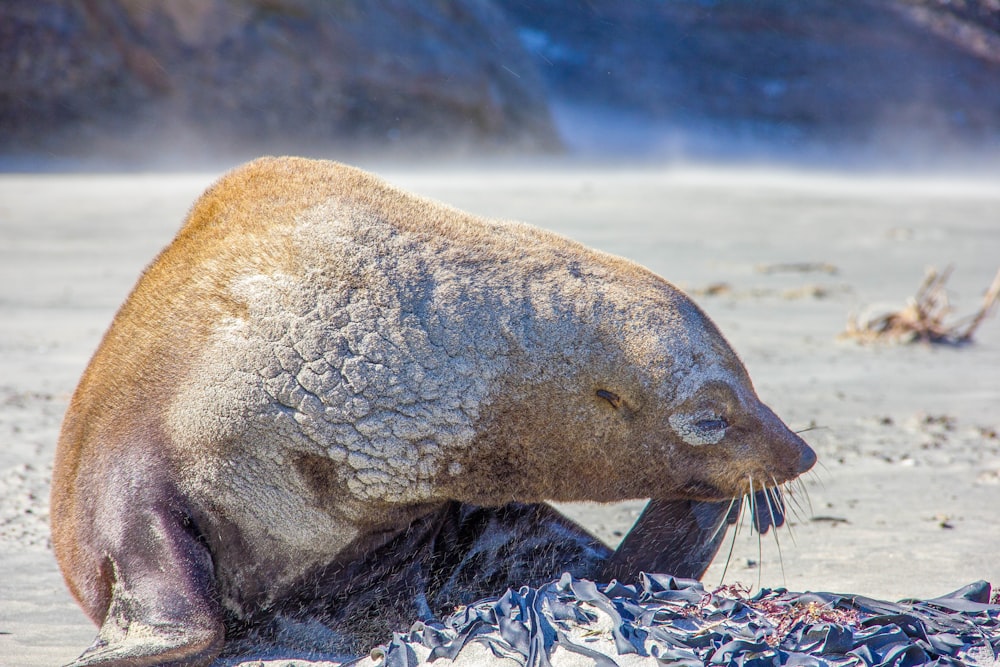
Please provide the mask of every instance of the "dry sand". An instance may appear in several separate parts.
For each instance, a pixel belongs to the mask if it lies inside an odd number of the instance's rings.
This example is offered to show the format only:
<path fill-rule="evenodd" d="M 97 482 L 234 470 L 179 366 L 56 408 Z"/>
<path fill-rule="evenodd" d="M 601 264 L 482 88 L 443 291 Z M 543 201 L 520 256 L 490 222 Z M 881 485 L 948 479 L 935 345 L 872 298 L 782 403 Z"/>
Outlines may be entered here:
<path fill-rule="evenodd" d="M 937 596 L 979 578 L 1000 584 L 1000 321 L 987 321 L 973 345 L 959 349 L 918 346 L 866 348 L 836 340 L 849 315 L 875 303 L 897 308 L 917 288 L 926 266 L 956 265 L 950 287 L 959 313 L 972 311 L 1000 263 L 1000 182 L 780 173 L 732 169 L 603 169 L 512 170 L 382 171 L 394 183 L 480 214 L 523 220 L 562 232 L 588 244 L 635 259 L 693 292 L 744 358 L 761 396 L 795 429 L 805 429 L 822 462 L 806 480 L 811 501 L 781 534 L 780 556 L 770 534 L 761 543 L 744 528 L 735 544 L 726 580 L 794 589 L 854 592 L 887 599 Z M 63 585 L 47 541 L 48 483 L 59 421 L 78 378 L 113 315 L 143 267 L 174 234 L 189 206 L 215 175 L 0 175 L 0 636 L 0 665 L 53 665 L 73 659 L 92 639 L 96 630 L 75 605 Z M 641 501 L 612 506 L 580 505 L 564 509 L 614 545 L 643 506 Z M 722 556 L 705 577 L 709 587 L 721 580 Z M 789 263 L 815 263 L 793 270 Z"/>

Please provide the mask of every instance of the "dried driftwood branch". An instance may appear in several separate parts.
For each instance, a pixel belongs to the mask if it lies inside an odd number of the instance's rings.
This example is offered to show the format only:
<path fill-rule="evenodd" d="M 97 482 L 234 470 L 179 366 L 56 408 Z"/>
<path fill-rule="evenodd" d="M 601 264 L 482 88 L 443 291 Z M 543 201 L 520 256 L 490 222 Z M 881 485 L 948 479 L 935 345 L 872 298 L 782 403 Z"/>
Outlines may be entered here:
<path fill-rule="evenodd" d="M 984 320 L 992 314 L 1000 300 L 1000 270 L 985 293 L 981 307 L 972 315 L 950 322 L 945 320 L 952 312 L 945 285 L 952 272 L 952 266 L 940 272 L 931 267 L 917 292 L 901 310 L 866 318 L 850 317 L 842 337 L 865 343 L 882 341 L 900 343 L 920 342 L 941 344 L 960 345 L 970 342 L 974 333 Z"/>

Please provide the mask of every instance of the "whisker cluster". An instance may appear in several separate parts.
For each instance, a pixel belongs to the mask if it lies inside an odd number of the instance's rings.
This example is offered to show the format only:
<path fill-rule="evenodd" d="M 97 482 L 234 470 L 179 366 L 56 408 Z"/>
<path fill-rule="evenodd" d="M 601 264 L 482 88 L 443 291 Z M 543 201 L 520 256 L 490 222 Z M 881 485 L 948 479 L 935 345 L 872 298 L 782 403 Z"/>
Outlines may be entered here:
<path fill-rule="evenodd" d="M 785 521 L 788 511 L 797 522 L 806 522 L 814 513 L 807 487 L 801 477 L 780 484 L 772 475 L 769 485 L 755 480 L 748 474 L 749 493 L 735 497 L 730 501 L 728 521 L 722 522 L 713 535 L 713 539 L 728 525 L 735 525 L 720 581 L 722 586 L 732 559 L 736 539 L 742 527 L 745 515 L 749 513 L 749 529 L 757 534 L 758 548 L 758 589 L 761 583 L 763 535 L 770 532 L 775 540 L 783 582 L 785 574 L 781 545 L 778 529 L 785 525 L 794 545 L 795 539 L 791 523 Z"/>

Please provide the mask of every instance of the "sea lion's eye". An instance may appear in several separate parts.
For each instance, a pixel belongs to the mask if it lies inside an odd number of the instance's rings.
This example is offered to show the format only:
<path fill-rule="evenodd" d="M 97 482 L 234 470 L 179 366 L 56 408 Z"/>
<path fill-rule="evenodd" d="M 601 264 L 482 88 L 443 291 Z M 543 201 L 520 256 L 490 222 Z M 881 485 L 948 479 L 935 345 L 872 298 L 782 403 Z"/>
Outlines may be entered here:
<path fill-rule="evenodd" d="M 712 418 L 702 419 L 694 423 L 694 425 L 697 429 L 705 431 L 717 431 L 726 429 L 729 425 L 725 419 L 721 417 L 714 417 Z"/>
<path fill-rule="evenodd" d="M 596 393 L 597 396 L 605 400 L 613 407 L 618 410 L 622 403 L 620 396 L 610 391 L 603 389 L 599 389 Z"/>

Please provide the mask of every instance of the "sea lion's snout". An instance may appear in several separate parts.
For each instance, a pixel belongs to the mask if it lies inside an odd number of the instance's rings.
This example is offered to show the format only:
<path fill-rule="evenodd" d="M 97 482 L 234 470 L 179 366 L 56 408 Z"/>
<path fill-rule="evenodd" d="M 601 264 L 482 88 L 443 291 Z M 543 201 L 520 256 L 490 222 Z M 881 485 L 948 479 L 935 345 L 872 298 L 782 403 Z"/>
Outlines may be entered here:
<path fill-rule="evenodd" d="M 810 470 L 816 462 L 817 458 L 813 449 L 800 438 L 802 446 L 799 459 L 797 473 L 800 475 Z"/>
<path fill-rule="evenodd" d="M 779 482 L 788 481 L 810 470 L 815 463 L 817 458 L 813 449 L 796 433 L 792 430 L 766 406 L 761 405 L 767 416 L 765 423 L 765 436 L 772 441 L 771 450 L 774 454 L 774 458 L 780 460 L 784 465 L 779 466 L 781 475 L 775 475 Z"/>
<path fill-rule="evenodd" d="M 723 380 L 717 375 L 701 385 L 682 403 L 674 408 L 665 419 L 668 434 L 686 461 L 683 467 L 689 473 L 684 480 L 685 491 L 699 497 L 701 486 L 715 487 L 724 496 L 739 496 L 752 491 L 750 485 L 776 486 L 796 478 L 815 464 L 816 455 L 810 446 L 757 397 L 744 372 L 733 371 Z"/>
<path fill-rule="evenodd" d="M 777 487 L 808 471 L 816 463 L 816 454 L 810 446 L 759 399 L 748 384 L 712 380 L 703 385 L 665 419 L 675 450 L 681 454 L 679 469 L 686 471 L 681 481 L 680 496 L 699 501 L 716 501 L 755 493 L 765 487 Z M 733 377 L 739 379 L 743 375 L 734 373 Z"/>

